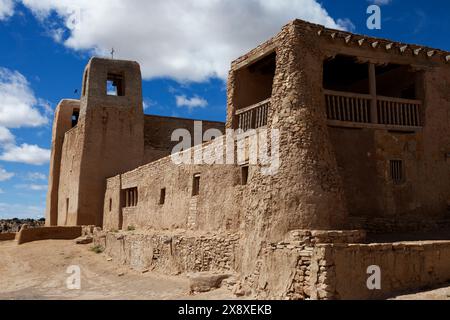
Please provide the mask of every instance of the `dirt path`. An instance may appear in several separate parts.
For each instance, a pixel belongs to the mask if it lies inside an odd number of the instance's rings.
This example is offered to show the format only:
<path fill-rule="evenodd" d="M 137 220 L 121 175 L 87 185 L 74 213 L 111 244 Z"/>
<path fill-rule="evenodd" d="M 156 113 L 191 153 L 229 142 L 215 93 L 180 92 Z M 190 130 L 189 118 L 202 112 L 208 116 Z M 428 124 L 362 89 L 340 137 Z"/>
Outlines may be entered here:
<path fill-rule="evenodd" d="M 394 300 L 450 300 L 450 287 L 444 287 L 438 289 L 427 291 L 399 296 L 393 299 Z"/>
<path fill-rule="evenodd" d="M 18 247 L 14 242 L 0 242 L 0 299 L 140 299 L 150 300 L 157 299 L 232 299 L 231 294 L 223 288 L 209 293 L 192 296 L 188 295 L 188 280 L 183 277 L 172 277 L 149 273 L 143 274 L 132 271 L 126 267 L 121 268 L 111 261 L 107 262 L 107 257 L 103 254 L 96 254 L 89 250 L 90 245 L 76 245 L 71 241 L 56 241 L 52 240 L 25 244 Z M 81 290 L 67 290 L 66 279 L 71 275 L 66 272 L 68 267 L 73 265 L 79 266 L 81 271 Z"/>

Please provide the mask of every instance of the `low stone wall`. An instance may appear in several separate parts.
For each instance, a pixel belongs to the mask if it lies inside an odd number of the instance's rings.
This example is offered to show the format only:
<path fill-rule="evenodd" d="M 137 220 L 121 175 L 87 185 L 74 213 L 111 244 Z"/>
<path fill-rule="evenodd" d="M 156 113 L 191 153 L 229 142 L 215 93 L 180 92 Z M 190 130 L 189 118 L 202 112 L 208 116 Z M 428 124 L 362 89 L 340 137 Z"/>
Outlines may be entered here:
<path fill-rule="evenodd" d="M 286 239 L 288 241 L 300 241 L 305 244 L 309 245 L 313 245 L 317 243 L 332 243 L 336 244 L 341 243 L 363 243 L 366 239 L 366 234 L 365 230 L 331 230 L 333 231 L 325 230 L 293 230 L 288 233 Z"/>
<path fill-rule="evenodd" d="M 311 231 L 298 230 L 290 232 L 285 242 L 267 244 L 261 251 L 253 273 L 244 277 L 241 281 L 242 292 L 251 290 L 259 299 L 317 299 L 321 300 L 336 299 L 384 299 L 408 291 L 442 284 L 450 280 L 450 241 L 437 241 L 405 242 L 381 244 L 344 243 L 352 239 L 358 242 L 364 242 L 364 232 L 356 231 Z M 381 290 L 368 290 L 367 281 L 371 274 L 368 274 L 368 267 L 373 265 L 381 267 Z"/>
<path fill-rule="evenodd" d="M 316 296 L 320 299 L 383 299 L 407 291 L 442 284 L 450 280 L 450 241 L 429 241 L 425 242 L 412 242 L 381 244 L 318 244 L 312 255 L 311 270 L 315 275 Z M 371 276 L 367 272 L 368 266 L 380 266 L 381 274 L 381 290 L 368 290 L 367 285 L 367 279 Z"/>
<path fill-rule="evenodd" d="M 289 299 L 293 300 L 316 299 L 326 295 L 317 288 L 318 280 L 317 271 L 313 269 L 312 261 L 315 259 L 314 252 L 316 246 L 321 243 L 335 244 L 350 243 L 359 243 L 365 241 L 366 233 L 362 230 L 335 231 L 309 230 L 293 230 L 287 234 L 285 241 L 277 243 L 268 243 L 262 250 L 256 263 L 255 271 L 252 274 L 245 277 L 242 282 L 243 290 L 246 291 L 245 287 L 249 287 L 258 298 L 265 299 Z"/>
<path fill-rule="evenodd" d="M 132 268 L 139 271 L 150 270 L 160 271 L 169 274 L 178 274 L 186 272 L 197 272 L 210 271 L 229 272 L 236 269 L 236 255 L 239 238 L 237 234 L 213 234 L 203 235 L 188 233 L 173 234 L 169 233 L 154 233 L 148 232 L 144 233 L 130 232 L 94 232 L 95 245 L 103 247 L 106 253 L 118 263 L 128 265 Z"/>
<path fill-rule="evenodd" d="M 15 240 L 16 234 L 17 233 L 0 233 L 0 241 L 8 241 Z"/>
<path fill-rule="evenodd" d="M 18 234 L 16 239 L 19 245 L 25 243 L 42 240 L 68 240 L 75 239 L 81 236 L 82 232 L 82 227 L 51 227 L 31 228 L 27 228 L 24 225 Z"/>
<path fill-rule="evenodd" d="M 450 279 L 450 241 L 434 241 L 379 244 L 364 244 L 365 232 L 360 230 L 350 231 L 315 231 L 295 230 L 287 233 L 285 241 L 274 243 L 266 243 L 260 250 L 252 274 L 241 274 L 238 282 L 232 291 L 237 295 L 251 295 L 259 299 L 290 299 L 294 300 L 311 299 L 384 299 L 404 291 L 442 284 Z M 129 232 L 106 232 L 94 229 L 95 244 L 104 247 L 106 252 L 116 263 L 127 265 L 138 271 L 153 270 L 168 274 L 211 271 L 226 273 L 241 273 L 241 237 L 237 234 L 201 234 L 189 232 L 174 233 L 133 231 Z M 373 265 L 379 266 L 381 270 L 381 290 L 368 290 L 367 285 L 368 274 L 367 268 Z"/>

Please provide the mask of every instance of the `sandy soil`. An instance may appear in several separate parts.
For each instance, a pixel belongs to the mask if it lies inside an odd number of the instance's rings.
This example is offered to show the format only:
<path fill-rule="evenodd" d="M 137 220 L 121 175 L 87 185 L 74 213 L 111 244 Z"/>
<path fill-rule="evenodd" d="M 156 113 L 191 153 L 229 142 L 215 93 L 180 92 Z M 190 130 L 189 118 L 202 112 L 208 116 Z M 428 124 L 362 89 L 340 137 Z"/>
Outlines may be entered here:
<path fill-rule="evenodd" d="M 232 295 L 224 288 L 207 293 L 193 296 L 188 295 L 188 281 L 184 276 L 172 277 L 160 275 L 153 273 L 137 273 L 125 267 L 121 268 L 111 261 L 103 254 L 97 254 L 89 250 L 92 245 L 75 245 L 73 241 L 55 241 L 51 240 L 31 243 L 18 246 L 14 241 L 0 242 L 0 299 L 69 299 L 79 299 L 83 300 L 92 299 L 143 299 L 147 300 L 182 299 L 231 299 Z M 66 281 L 70 274 L 66 273 L 68 266 L 79 265 L 81 272 L 81 290 L 71 290 L 67 289 Z"/>
<path fill-rule="evenodd" d="M 450 300 L 450 286 L 446 286 L 444 287 L 432 290 L 421 292 L 410 294 L 403 295 L 396 297 L 391 300 Z"/>

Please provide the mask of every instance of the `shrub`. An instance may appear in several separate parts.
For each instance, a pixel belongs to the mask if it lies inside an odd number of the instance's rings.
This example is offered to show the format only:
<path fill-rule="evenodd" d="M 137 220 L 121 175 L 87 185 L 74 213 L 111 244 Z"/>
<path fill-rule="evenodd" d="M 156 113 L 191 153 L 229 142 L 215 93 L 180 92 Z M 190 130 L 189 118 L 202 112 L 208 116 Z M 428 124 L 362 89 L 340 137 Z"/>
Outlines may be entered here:
<path fill-rule="evenodd" d="M 95 253 L 99 254 L 103 252 L 104 250 L 104 248 L 102 246 L 98 245 L 91 247 L 91 249 L 90 250 Z"/>

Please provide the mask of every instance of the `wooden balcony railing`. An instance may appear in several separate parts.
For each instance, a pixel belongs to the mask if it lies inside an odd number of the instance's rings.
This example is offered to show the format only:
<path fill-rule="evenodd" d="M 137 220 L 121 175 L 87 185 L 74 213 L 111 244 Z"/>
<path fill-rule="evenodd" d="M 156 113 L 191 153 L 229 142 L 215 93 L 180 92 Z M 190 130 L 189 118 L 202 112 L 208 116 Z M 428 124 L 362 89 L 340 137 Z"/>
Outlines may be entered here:
<path fill-rule="evenodd" d="M 270 104 L 270 98 L 256 104 L 236 111 L 236 115 L 238 119 L 238 128 L 244 131 L 251 129 L 256 129 L 267 125 L 267 121 Z"/>
<path fill-rule="evenodd" d="M 371 114 L 370 110 L 371 106 L 371 96 L 369 95 L 350 93 L 342 92 L 326 91 L 325 94 L 327 109 L 327 116 L 329 120 L 346 121 L 364 123 L 371 123 Z"/>
<path fill-rule="evenodd" d="M 377 96 L 377 103 L 378 123 L 381 124 L 389 125 L 410 126 L 417 127 L 421 126 L 420 113 L 421 102 L 422 101 L 391 98 L 387 97 Z"/>
<path fill-rule="evenodd" d="M 351 123 L 355 126 L 379 126 L 398 128 L 421 128 L 421 123 L 420 112 L 422 104 L 421 100 L 414 100 L 380 96 L 376 96 L 375 98 L 371 95 L 335 91 L 325 90 L 326 110 L 328 120 L 334 124 L 340 124 L 347 126 Z"/>

